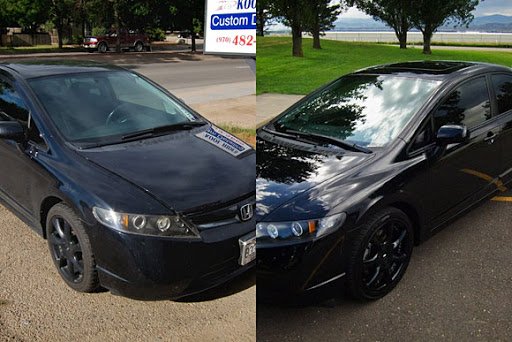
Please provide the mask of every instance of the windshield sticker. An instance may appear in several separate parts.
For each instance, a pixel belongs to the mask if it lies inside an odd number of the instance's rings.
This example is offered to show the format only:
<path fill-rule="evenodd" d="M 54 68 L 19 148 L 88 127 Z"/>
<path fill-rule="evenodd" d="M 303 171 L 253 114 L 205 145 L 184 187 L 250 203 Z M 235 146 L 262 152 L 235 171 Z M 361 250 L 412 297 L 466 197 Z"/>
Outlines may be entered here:
<path fill-rule="evenodd" d="M 200 133 L 196 134 L 196 138 L 197 137 L 212 144 L 234 156 L 238 156 L 251 149 L 251 147 L 239 139 L 232 135 L 212 125 L 209 129 Z"/>

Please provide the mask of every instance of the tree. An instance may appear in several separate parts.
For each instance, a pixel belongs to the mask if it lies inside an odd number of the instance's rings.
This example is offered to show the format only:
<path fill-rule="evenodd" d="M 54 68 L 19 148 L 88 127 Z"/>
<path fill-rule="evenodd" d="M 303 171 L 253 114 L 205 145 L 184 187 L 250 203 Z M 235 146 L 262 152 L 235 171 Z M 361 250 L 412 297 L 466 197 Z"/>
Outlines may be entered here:
<path fill-rule="evenodd" d="M 269 10 L 272 15 L 280 20 L 282 23 L 291 28 L 292 34 L 292 55 L 295 57 L 303 57 L 302 40 L 302 33 L 307 26 L 308 21 L 311 17 L 309 11 L 309 0 L 276 0 L 271 2 Z"/>
<path fill-rule="evenodd" d="M 423 54 L 431 54 L 431 41 L 433 34 L 440 27 L 447 23 L 452 23 L 456 25 L 468 25 L 474 18 L 471 12 L 474 11 L 480 0 L 413 0 L 413 11 L 411 11 L 411 21 L 415 27 L 419 29 L 423 35 Z"/>
<path fill-rule="evenodd" d="M 192 33 L 192 38 L 191 51 L 196 52 L 196 33 L 202 33 L 204 24 L 205 2 L 204 0 L 182 0 L 175 3 L 175 20 L 178 27 L 187 29 Z"/>
<path fill-rule="evenodd" d="M 407 43 L 407 33 L 412 27 L 411 19 L 410 19 L 412 11 L 414 11 L 413 4 L 414 0 L 351 0 L 351 5 L 355 5 L 361 10 L 375 19 L 382 21 L 393 29 L 399 41 L 401 49 L 406 49 Z"/>
<path fill-rule="evenodd" d="M 271 19 L 270 11 L 271 1 L 269 0 L 258 0 L 257 3 L 256 13 L 257 19 L 257 23 L 256 34 L 259 36 L 264 36 L 265 32 L 265 27 L 270 19 Z"/>
<path fill-rule="evenodd" d="M 63 37 L 64 27 L 70 23 L 72 17 L 75 4 L 75 0 L 51 0 L 49 4 L 49 11 L 51 19 L 57 30 L 58 36 L 58 44 L 59 48 L 63 48 Z"/>
<path fill-rule="evenodd" d="M 307 24 L 309 32 L 313 35 L 313 49 L 321 49 L 320 37 L 325 30 L 329 30 L 334 27 L 334 23 L 338 18 L 339 15 L 346 6 L 343 0 L 337 4 L 332 4 L 332 0 L 310 0 L 308 3 L 310 17 Z"/>

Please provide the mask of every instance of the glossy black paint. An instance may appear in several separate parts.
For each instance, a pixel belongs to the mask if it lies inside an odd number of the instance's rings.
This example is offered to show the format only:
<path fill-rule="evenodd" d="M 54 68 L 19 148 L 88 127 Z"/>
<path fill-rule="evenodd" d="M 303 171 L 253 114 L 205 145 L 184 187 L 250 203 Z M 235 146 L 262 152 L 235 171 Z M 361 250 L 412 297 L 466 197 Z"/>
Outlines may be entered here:
<path fill-rule="evenodd" d="M 431 79 L 442 81 L 434 93 L 403 129 L 398 138 L 383 148 L 374 148 L 372 155 L 316 146 L 273 134 L 269 131 L 280 116 L 258 130 L 257 147 L 257 222 L 279 222 L 319 218 L 332 214 L 344 212 L 348 215 L 347 221 L 337 232 L 315 241 L 304 243 L 291 243 L 284 241 L 258 241 L 258 262 L 257 271 L 258 291 L 267 294 L 302 293 L 342 280 L 346 270 L 347 256 L 343 253 L 359 226 L 368 215 L 386 207 L 393 206 L 405 212 L 414 224 L 415 242 L 421 243 L 447 222 L 498 190 L 495 184 L 507 183 L 512 180 L 512 156 L 509 152 L 512 148 L 512 111 L 498 113 L 496 97 L 490 86 L 481 90 L 490 94 L 490 117 L 483 123 L 469 130 L 466 138 L 456 129 L 460 143 L 448 144 L 435 140 L 435 132 L 428 144 L 417 150 L 412 150 L 413 139 L 431 121 L 431 114 L 453 89 L 468 80 L 483 76 L 490 84 L 490 75 L 512 75 L 511 69 L 495 65 L 460 62 L 412 62 L 374 67 L 356 72 L 356 74 L 385 75 Z M 321 88 L 285 111 L 283 115 L 321 92 Z M 491 176 L 493 182 L 478 177 L 468 169 Z"/>
<path fill-rule="evenodd" d="M 254 230 L 254 218 L 244 223 L 236 219 L 238 206 L 254 202 L 255 153 L 254 149 L 236 158 L 206 142 L 195 137 L 197 133 L 208 128 L 210 124 L 182 132 L 173 132 L 168 135 L 120 144 L 89 149 L 79 149 L 66 142 L 53 125 L 47 114 L 26 82 L 29 78 L 65 73 L 98 72 L 121 69 L 113 66 L 90 63 L 53 61 L 0 65 L 0 77 L 12 83 L 29 108 L 32 120 L 40 130 L 44 145 L 26 141 L 19 143 L 9 139 L 0 139 L 0 200 L 44 238 L 44 223 L 49 209 L 61 201 L 72 207 L 88 229 L 100 276 L 101 285 L 117 293 L 136 298 L 175 298 L 205 290 L 250 269 L 254 263 L 242 267 L 237 264 L 239 253 L 238 239 Z M 187 216 L 191 222 L 201 224 L 210 223 L 229 218 L 233 219 L 230 225 L 201 230 L 201 241 L 141 236 L 121 233 L 98 224 L 92 213 L 92 206 L 111 208 L 120 212 L 156 215 L 179 213 Z"/>

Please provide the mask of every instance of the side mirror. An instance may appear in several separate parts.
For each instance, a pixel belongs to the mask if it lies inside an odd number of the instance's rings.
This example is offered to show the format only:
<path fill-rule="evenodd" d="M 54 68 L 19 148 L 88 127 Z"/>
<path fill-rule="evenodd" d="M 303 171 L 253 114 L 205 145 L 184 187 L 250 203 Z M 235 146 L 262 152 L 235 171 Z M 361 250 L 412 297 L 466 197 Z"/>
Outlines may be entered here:
<path fill-rule="evenodd" d="M 23 126 L 17 121 L 0 121 L 0 139 L 4 139 L 13 140 L 17 142 L 21 142 L 25 140 L 25 134 Z"/>
<path fill-rule="evenodd" d="M 439 128 L 437 133 L 436 140 L 437 144 L 445 146 L 451 144 L 462 143 L 466 142 L 469 138 L 469 133 L 466 126 L 462 125 L 445 125 Z"/>

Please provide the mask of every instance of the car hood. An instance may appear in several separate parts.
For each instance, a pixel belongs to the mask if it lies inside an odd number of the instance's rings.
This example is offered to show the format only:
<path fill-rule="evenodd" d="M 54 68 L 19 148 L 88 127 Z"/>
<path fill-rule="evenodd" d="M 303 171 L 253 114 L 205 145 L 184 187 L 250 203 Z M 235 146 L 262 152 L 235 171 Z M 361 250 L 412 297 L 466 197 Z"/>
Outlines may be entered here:
<path fill-rule="evenodd" d="M 206 132 L 202 129 L 175 133 L 169 135 L 122 144 L 81 151 L 79 153 L 87 159 L 132 183 L 145 191 L 170 208 L 180 212 L 191 212 L 199 209 L 206 210 L 210 207 L 218 207 L 224 203 L 228 202 L 254 192 L 255 164 L 255 154 L 253 149 L 248 146 L 248 151 L 236 157 L 195 135 Z"/>
<path fill-rule="evenodd" d="M 273 142 L 258 137 L 257 148 L 256 195 L 257 199 L 256 216 L 257 220 L 262 220 L 276 209 L 285 204 L 293 198 L 327 181 L 345 177 L 357 167 L 363 165 L 375 156 L 375 154 L 355 153 L 346 152 L 335 154 L 326 150 L 321 152 L 305 145 L 286 143 L 277 141 Z"/>

